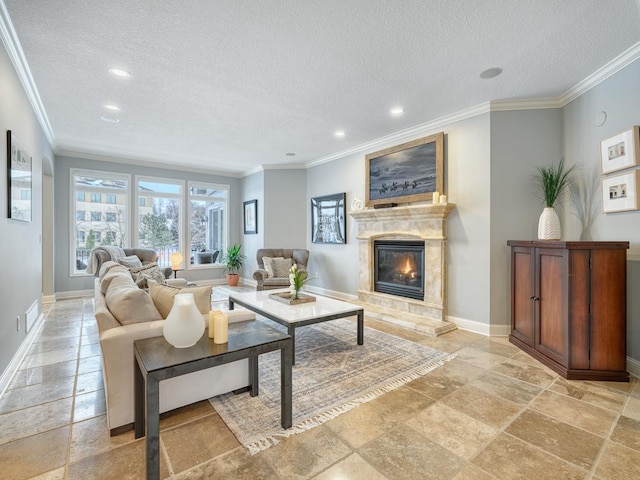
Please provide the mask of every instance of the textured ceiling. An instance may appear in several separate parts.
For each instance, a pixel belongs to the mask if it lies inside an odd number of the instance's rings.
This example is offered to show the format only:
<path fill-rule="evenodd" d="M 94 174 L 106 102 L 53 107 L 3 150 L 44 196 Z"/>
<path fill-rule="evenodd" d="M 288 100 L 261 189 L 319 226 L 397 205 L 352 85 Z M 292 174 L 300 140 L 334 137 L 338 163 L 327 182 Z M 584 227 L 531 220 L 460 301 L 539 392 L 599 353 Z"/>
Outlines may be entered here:
<path fill-rule="evenodd" d="M 232 0 L 168 2 L 141 0 L 4 0 L 53 130 L 56 150 L 100 154 L 239 174 L 263 166 L 291 163 L 303 164 L 344 151 L 373 140 L 493 100 L 559 97 L 640 40 L 640 10 L 638 0 L 412 0 L 295 0 L 247 1 Z M 122 108 L 117 125 L 100 121 L 105 103 L 114 103 Z M 490 67 L 502 67 L 503 75 L 491 80 L 481 80 L 478 73 Z M 132 78 L 120 81 L 109 74 L 107 69 L 118 66 L 131 72 Z M 407 110 L 399 119 L 389 116 L 390 107 L 401 105 Z M 346 130 L 345 138 L 334 137 L 336 129 Z"/>

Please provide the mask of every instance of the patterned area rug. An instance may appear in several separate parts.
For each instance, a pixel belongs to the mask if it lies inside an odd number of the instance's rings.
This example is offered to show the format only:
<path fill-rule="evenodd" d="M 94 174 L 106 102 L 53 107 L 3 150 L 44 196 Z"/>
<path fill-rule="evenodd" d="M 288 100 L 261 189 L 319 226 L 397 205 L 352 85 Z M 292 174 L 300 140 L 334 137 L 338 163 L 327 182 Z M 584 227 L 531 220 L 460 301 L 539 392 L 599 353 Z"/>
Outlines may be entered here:
<path fill-rule="evenodd" d="M 230 393 L 210 399 L 212 405 L 243 446 L 253 455 L 277 443 L 279 438 L 306 431 L 379 396 L 403 385 L 433 370 L 455 356 L 365 327 L 363 346 L 356 345 L 356 323 L 345 318 L 296 329 L 296 364 L 293 368 L 293 427 L 284 431 L 280 425 L 280 352 L 273 352 L 259 356 L 259 395 L 252 398 L 248 392 L 237 395 Z"/>

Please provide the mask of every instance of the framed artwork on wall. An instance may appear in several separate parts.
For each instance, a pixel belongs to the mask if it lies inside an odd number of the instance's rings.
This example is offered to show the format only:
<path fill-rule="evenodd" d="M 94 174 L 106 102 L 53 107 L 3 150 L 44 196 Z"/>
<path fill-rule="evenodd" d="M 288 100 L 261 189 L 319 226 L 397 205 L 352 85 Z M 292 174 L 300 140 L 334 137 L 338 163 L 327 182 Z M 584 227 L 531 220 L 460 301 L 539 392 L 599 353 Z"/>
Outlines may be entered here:
<path fill-rule="evenodd" d="M 386 204 L 415 202 L 431 200 L 434 192 L 444 193 L 444 132 L 439 133 L 366 155 L 366 207 Z"/>
<path fill-rule="evenodd" d="M 618 212 L 632 210 L 637 210 L 639 207 L 638 194 L 638 187 L 640 183 L 640 170 L 633 170 L 624 174 L 607 177 L 602 180 L 602 208 L 604 213 Z"/>
<path fill-rule="evenodd" d="M 347 240 L 346 233 L 346 193 L 335 194 L 311 198 L 311 209 L 312 243 L 345 244 Z"/>
<path fill-rule="evenodd" d="M 257 222 L 258 224 L 257 213 L 257 199 L 246 201 L 243 203 L 244 209 L 244 234 L 258 234 L 258 229 Z"/>
<path fill-rule="evenodd" d="M 8 129 L 7 134 L 7 166 L 8 218 L 26 222 L 30 222 L 32 218 L 32 159 L 12 132 Z"/>
<path fill-rule="evenodd" d="M 604 140 L 601 143 L 601 169 L 603 174 L 632 167 L 639 165 L 640 157 L 640 144 L 639 127 L 635 126 L 627 130 Z"/>

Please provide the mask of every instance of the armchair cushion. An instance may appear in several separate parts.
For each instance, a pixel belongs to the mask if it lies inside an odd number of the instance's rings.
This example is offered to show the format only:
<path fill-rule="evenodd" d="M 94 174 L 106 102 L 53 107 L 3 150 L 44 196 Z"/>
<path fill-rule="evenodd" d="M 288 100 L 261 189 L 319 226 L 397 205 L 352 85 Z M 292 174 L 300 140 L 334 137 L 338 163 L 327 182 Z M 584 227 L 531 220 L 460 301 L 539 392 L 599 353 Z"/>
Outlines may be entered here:
<path fill-rule="evenodd" d="M 275 276 L 274 271 L 274 262 L 277 260 L 284 260 L 284 258 L 282 257 L 263 257 L 262 260 L 264 265 L 264 269 L 267 273 L 267 278 L 271 278 Z"/>
<path fill-rule="evenodd" d="M 275 278 L 287 278 L 288 280 L 289 275 L 289 271 L 293 264 L 292 258 L 284 258 L 282 259 L 273 259 L 273 269 Z"/>

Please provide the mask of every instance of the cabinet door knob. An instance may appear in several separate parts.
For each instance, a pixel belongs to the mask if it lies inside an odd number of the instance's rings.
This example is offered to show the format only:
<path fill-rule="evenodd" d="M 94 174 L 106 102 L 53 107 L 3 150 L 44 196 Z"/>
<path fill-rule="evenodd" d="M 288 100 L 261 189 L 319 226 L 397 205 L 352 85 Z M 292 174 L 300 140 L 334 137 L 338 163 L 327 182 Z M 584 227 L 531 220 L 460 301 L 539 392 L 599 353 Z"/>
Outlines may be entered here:
<path fill-rule="evenodd" d="M 531 297 L 530 295 L 530 300 L 535 300 L 536 297 L 533 295 Z"/>
<path fill-rule="evenodd" d="M 533 300 L 535 301 L 539 301 L 541 299 L 538 297 L 534 296 Z"/>

